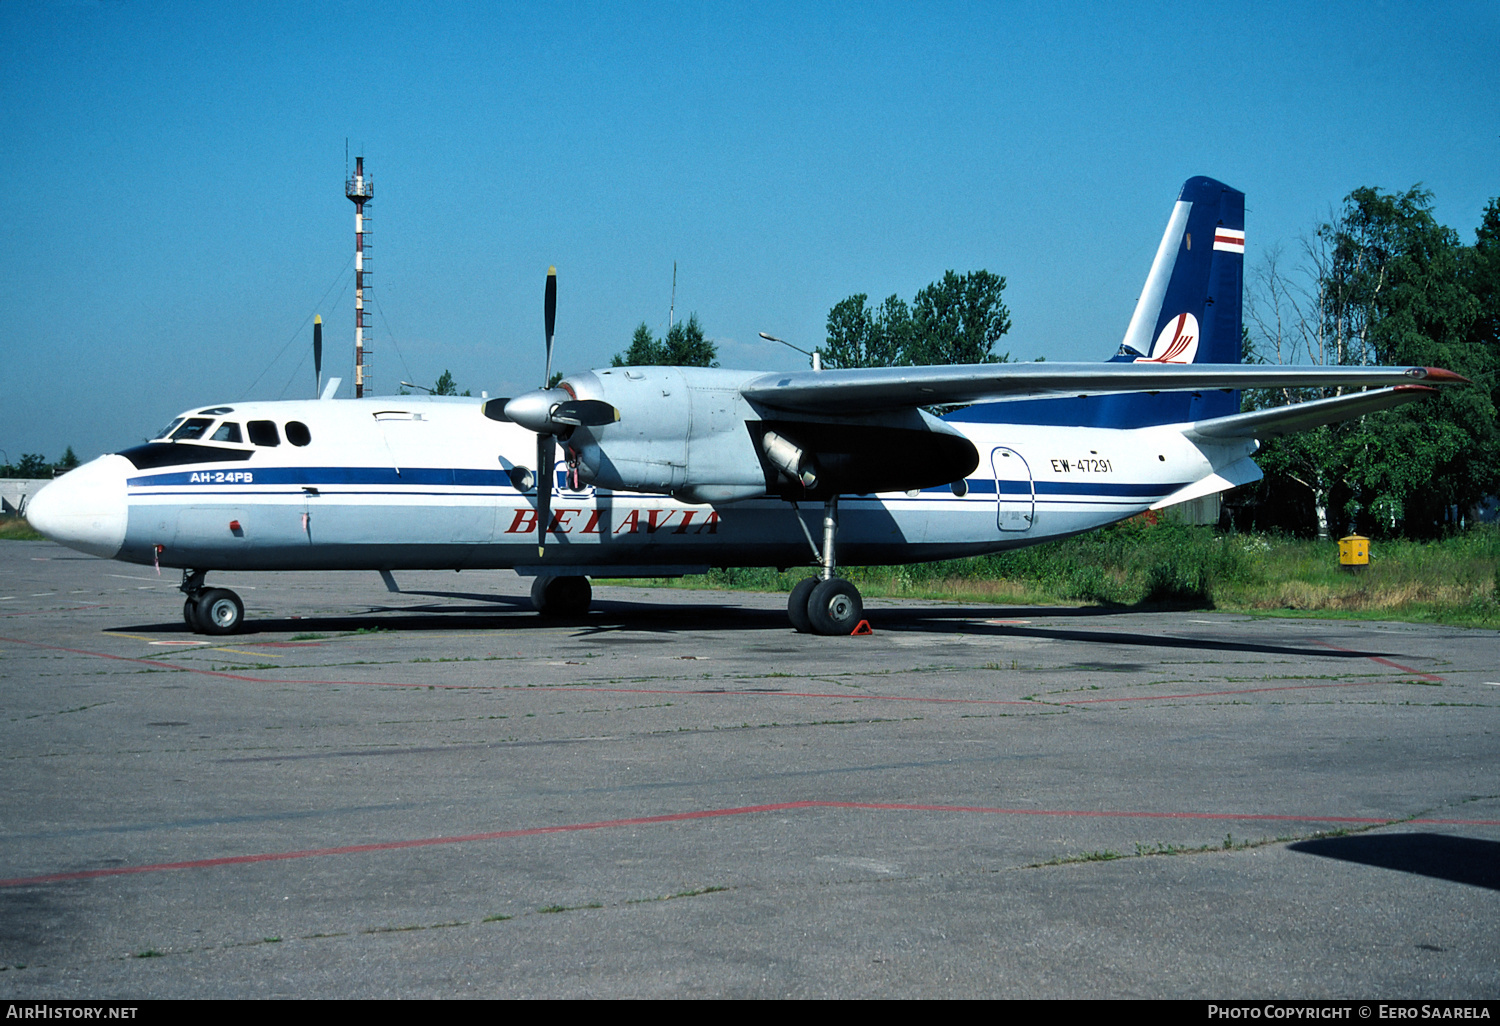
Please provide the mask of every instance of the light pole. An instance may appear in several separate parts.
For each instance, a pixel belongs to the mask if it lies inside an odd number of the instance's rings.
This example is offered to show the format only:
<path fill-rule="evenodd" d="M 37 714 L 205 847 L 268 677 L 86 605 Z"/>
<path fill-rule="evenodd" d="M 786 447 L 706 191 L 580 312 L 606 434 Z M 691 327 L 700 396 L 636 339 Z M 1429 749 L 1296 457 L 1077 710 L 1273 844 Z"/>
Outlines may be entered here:
<path fill-rule="evenodd" d="M 821 371 L 820 351 L 814 350 L 810 352 L 782 339 L 759 331 L 759 336 L 766 340 L 776 342 L 787 346 L 810 357 L 812 369 L 816 372 Z"/>

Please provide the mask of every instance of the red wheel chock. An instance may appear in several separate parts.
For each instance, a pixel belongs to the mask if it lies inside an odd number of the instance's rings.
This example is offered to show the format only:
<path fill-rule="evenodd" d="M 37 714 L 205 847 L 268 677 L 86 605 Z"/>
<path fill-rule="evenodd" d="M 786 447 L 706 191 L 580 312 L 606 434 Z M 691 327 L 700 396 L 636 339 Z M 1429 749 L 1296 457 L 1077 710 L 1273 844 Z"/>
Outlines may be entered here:
<path fill-rule="evenodd" d="M 859 636 L 872 635 L 873 631 L 868 621 L 862 619 L 852 631 L 850 636 Z"/>

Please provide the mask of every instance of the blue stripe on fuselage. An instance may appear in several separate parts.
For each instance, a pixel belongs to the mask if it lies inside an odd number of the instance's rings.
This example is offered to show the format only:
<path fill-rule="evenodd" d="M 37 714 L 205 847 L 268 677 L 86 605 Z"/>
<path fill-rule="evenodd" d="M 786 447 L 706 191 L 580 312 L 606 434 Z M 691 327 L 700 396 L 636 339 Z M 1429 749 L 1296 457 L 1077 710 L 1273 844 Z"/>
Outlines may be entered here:
<path fill-rule="evenodd" d="M 403 468 L 398 472 L 394 467 L 254 467 L 237 473 L 249 475 L 249 481 L 216 481 L 215 477 L 223 473 L 221 464 L 214 469 L 185 471 L 128 478 L 127 485 L 131 487 L 159 487 L 179 485 L 228 483 L 279 484 L 319 487 L 329 485 L 440 485 L 471 487 L 499 487 L 514 489 L 509 475 L 504 469 L 484 470 L 465 468 Z"/>
<path fill-rule="evenodd" d="M 1170 494 L 1185 486 L 1189 482 L 1143 483 L 1067 482 L 1036 481 L 1035 486 L 1036 495 L 1088 495 L 1126 496 L 1146 498 L 1158 497 Z M 1004 494 L 1031 494 L 1025 479 L 1007 479 L 1001 482 Z M 969 492 L 977 494 L 992 494 L 996 492 L 996 481 L 988 479 L 976 479 L 969 482 Z M 949 491 L 949 486 L 943 485 L 925 489 L 924 493 L 936 493 Z"/>

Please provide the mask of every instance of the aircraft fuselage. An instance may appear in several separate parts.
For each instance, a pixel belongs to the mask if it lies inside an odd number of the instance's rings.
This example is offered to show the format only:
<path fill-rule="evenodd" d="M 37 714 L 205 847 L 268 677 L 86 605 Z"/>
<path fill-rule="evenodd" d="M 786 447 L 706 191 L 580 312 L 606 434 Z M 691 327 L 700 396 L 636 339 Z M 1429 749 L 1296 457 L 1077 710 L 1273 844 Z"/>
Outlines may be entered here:
<path fill-rule="evenodd" d="M 55 482 L 38 508 L 50 536 L 106 558 L 198 570 L 519 569 L 532 572 L 671 574 L 712 567 L 814 565 L 822 518 L 822 502 L 792 503 L 773 496 L 714 504 L 691 504 L 663 495 L 616 491 L 583 484 L 559 463 L 544 556 L 538 557 L 534 435 L 523 427 L 484 418 L 478 400 L 398 396 L 363 400 L 241 403 L 183 416 L 211 420 L 193 441 L 160 441 L 93 461 Z M 1126 430 L 963 423 L 954 425 L 978 450 L 980 464 L 961 481 L 915 491 L 843 496 L 837 539 L 840 563 L 871 564 L 923 561 L 999 551 L 1084 531 L 1132 516 L 1252 450 L 1243 441 L 1220 449 L 1192 443 L 1171 426 Z M 275 445 L 210 441 L 232 424 L 244 439 L 252 422 Z M 65 509 L 70 520 L 65 524 L 49 511 Z"/>

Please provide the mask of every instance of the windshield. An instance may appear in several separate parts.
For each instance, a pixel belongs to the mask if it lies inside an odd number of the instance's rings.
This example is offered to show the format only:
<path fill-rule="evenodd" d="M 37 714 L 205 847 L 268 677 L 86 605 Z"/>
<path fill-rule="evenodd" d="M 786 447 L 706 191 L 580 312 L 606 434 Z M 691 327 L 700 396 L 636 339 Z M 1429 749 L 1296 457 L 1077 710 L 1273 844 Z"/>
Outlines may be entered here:
<path fill-rule="evenodd" d="M 180 417 L 173 419 L 169 424 L 153 436 L 151 440 L 157 440 L 165 438 L 171 434 L 179 425 L 183 423 L 184 418 Z"/>
<path fill-rule="evenodd" d="M 214 422 L 212 418 L 190 418 L 172 434 L 172 441 L 189 441 L 199 439 Z"/>

